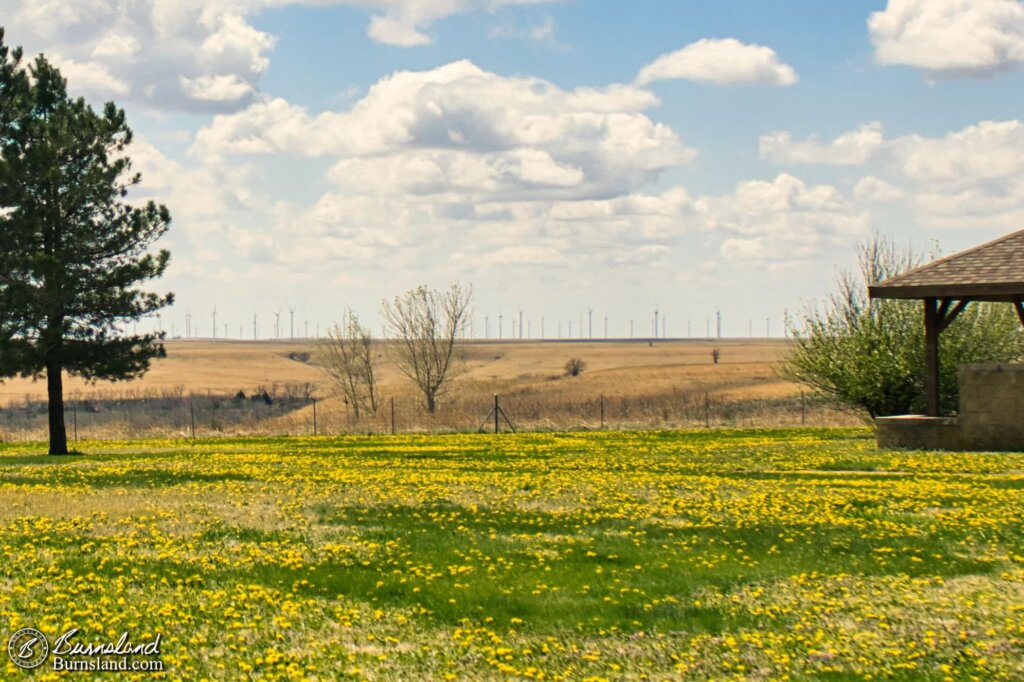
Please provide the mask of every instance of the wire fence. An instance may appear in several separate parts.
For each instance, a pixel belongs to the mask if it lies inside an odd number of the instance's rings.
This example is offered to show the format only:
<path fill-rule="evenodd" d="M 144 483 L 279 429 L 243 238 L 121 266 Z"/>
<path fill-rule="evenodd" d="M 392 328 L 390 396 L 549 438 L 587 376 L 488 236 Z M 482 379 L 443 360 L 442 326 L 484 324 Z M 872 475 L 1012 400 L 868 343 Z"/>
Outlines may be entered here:
<path fill-rule="evenodd" d="M 274 395 L 262 390 L 249 395 L 182 394 L 142 398 L 69 398 L 65 404 L 65 419 L 69 440 L 156 438 L 192 439 L 238 435 L 318 435 L 520 431 L 541 431 L 726 428 L 853 425 L 862 421 L 818 398 L 804 394 L 776 397 L 746 397 L 738 399 L 697 390 L 667 396 L 621 395 L 583 395 L 561 400 L 540 399 L 532 395 L 461 395 L 449 397 L 434 414 L 428 413 L 414 396 L 399 396 L 382 401 L 373 412 L 362 411 L 359 416 L 339 398 L 324 400 L 303 391 Z M 26 441 L 44 439 L 48 428 L 47 402 L 29 400 L 0 408 L 0 441 Z M 502 419 L 494 420 L 496 407 Z"/>

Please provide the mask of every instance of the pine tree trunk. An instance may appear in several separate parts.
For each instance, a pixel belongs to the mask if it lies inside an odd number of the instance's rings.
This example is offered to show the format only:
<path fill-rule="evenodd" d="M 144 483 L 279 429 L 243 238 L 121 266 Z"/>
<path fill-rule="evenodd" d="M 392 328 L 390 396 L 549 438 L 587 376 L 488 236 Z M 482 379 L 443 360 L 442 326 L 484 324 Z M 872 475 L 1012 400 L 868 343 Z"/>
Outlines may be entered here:
<path fill-rule="evenodd" d="M 47 371 L 48 404 L 50 441 L 49 448 L 49 455 L 64 455 L 68 454 L 62 378 L 62 365 L 57 362 L 47 362 Z"/>

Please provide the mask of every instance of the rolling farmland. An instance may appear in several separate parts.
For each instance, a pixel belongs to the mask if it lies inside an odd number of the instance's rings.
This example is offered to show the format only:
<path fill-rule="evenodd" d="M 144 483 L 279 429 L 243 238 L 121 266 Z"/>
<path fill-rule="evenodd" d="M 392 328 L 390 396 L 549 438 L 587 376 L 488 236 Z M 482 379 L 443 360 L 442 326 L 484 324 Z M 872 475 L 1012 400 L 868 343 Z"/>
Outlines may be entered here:
<path fill-rule="evenodd" d="M 810 401 L 803 416 L 800 387 L 781 378 L 777 371 L 785 340 L 713 340 L 636 341 L 472 342 L 465 344 L 462 368 L 435 416 L 425 415 L 419 397 L 390 360 L 386 343 L 382 349 L 379 376 L 385 405 L 394 398 L 399 431 L 475 431 L 499 393 L 515 425 L 528 430 L 599 428 L 602 395 L 605 405 L 606 428 L 672 428 L 701 426 L 707 420 L 712 426 L 847 425 L 861 424 L 860 417 Z M 249 403 L 230 402 L 240 391 L 249 397 L 262 388 L 280 396 L 312 396 L 318 398 L 321 433 L 390 431 L 390 410 L 356 422 L 317 362 L 316 345 L 307 341 L 277 342 L 195 341 L 169 341 L 167 359 L 156 361 L 148 375 L 134 382 L 86 384 L 74 379 L 67 380 L 67 399 L 84 404 L 79 414 L 84 437 L 181 436 L 187 429 L 189 396 L 200 399 L 199 429 L 205 434 L 312 433 L 312 404 L 304 398 L 261 414 Z M 15 438 L 40 438 L 45 426 L 43 415 L 44 383 L 17 379 L 0 384 L 0 432 Z M 571 357 L 585 360 L 586 370 L 578 377 L 565 377 L 564 365 Z M 226 408 L 212 416 L 207 407 L 211 399 Z M 720 348 L 720 364 L 713 364 L 711 353 Z"/>

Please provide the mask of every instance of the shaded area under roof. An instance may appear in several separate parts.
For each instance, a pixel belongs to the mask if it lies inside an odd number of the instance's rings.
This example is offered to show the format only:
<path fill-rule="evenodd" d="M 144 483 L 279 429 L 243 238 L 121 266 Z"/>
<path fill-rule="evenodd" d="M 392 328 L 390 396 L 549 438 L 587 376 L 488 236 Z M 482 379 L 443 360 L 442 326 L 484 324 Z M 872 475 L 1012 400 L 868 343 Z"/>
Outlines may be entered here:
<path fill-rule="evenodd" d="M 1024 229 L 995 240 L 932 262 L 870 286 L 869 292 L 870 298 L 913 299 L 940 298 L 1014 302 L 1024 300 Z"/>

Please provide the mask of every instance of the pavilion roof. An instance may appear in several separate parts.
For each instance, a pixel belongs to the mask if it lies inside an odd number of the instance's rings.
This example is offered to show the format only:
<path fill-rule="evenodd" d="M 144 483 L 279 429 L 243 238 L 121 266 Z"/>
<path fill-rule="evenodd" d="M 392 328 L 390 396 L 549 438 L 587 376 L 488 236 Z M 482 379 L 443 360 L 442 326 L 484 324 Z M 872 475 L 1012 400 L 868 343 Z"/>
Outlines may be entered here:
<path fill-rule="evenodd" d="M 929 263 L 870 286 L 869 295 L 873 298 L 920 299 L 939 298 L 997 301 L 1024 301 L 1024 229 L 992 241 Z"/>

